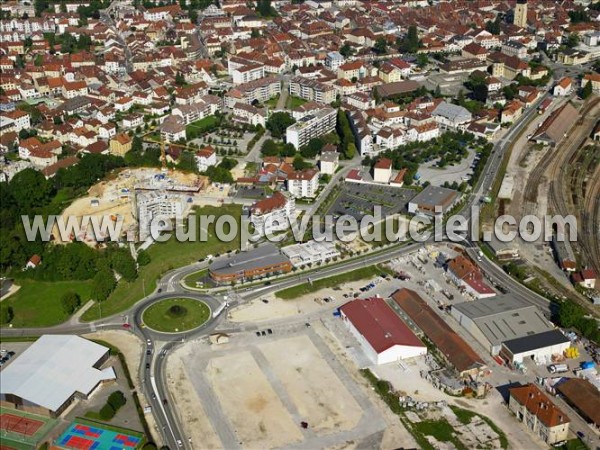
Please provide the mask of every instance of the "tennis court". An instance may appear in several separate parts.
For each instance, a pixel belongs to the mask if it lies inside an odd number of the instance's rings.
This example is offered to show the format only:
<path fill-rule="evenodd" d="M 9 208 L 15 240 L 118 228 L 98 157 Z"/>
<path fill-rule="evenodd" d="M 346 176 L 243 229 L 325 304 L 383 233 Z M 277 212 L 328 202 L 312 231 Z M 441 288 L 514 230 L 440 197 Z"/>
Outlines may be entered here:
<path fill-rule="evenodd" d="M 0 429 L 28 436 L 32 436 L 43 426 L 45 422 L 9 413 L 2 413 L 0 416 Z"/>
<path fill-rule="evenodd" d="M 56 441 L 57 445 L 64 448 L 78 450 L 119 450 L 128 449 L 135 450 L 141 443 L 142 439 L 141 435 L 136 436 L 127 432 L 114 429 L 103 428 L 100 424 L 88 424 L 73 422 L 69 427 Z"/>
<path fill-rule="evenodd" d="M 53 429 L 57 422 L 56 419 L 11 408 L 0 407 L 0 442 L 4 448 L 0 450 L 24 450 L 37 448 L 38 443 Z"/>

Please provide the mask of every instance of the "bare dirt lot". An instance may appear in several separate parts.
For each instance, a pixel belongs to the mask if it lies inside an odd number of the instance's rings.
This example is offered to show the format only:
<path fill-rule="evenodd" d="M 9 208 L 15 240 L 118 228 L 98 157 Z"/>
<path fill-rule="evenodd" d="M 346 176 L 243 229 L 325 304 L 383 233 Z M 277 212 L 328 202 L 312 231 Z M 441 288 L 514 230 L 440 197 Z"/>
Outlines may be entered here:
<path fill-rule="evenodd" d="M 279 378 L 297 407 L 299 414 L 303 417 L 310 417 L 310 422 L 314 424 L 313 429 L 319 432 L 328 432 L 334 430 L 346 430 L 354 428 L 360 419 L 362 413 L 359 406 L 351 395 L 341 384 L 339 379 L 326 362 L 321 358 L 320 354 L 306 335 L 287 339 L 284 343 L 280 342 L 269 343 L 261 346 L 261 350 L 273 368 L 275 375 Z M 330 388 L 335 385 L 335 389 Z"/>
<path fill-rule="evenodd" d="M 190 341 L 169 359 L 169 383 L 183 423 L 193 442 L 202 442 L 202 448 L 359 448 L 395 448 L 399 443 L 413 442 L 398 420 L 392 417 L 357 372 L 351 373 L 346 361 L 341 361 L 342 349 L 333 349 L 336 341 L 327 337 L 327 330 L 318 323 L 309 328 L 302 324 L 273 326 L 273 334 L 257 337 L 254 332 L 242 332 L 231 335 L 229 343 L 211 346 L 204 341 Z M 301 426 L 302 421 L 308 422 L 306 429 Z"/>

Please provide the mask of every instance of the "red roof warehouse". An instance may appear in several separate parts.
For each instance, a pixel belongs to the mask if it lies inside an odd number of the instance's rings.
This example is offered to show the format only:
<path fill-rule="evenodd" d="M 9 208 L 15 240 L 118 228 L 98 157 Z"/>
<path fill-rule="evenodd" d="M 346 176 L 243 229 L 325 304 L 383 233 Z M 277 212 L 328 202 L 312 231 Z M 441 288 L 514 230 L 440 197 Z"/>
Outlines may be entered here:
<path fill-rule="evenodd" d="M 364 300 L 354 300 L 340 307 L 341 316 L 352 333 L 356 337 L 367 356 L 376 364 L 384 364 L 404 359 L 426 354 L 427 350 L 425 346 L 419 339 L 382 298 L 372 298 Z"/>

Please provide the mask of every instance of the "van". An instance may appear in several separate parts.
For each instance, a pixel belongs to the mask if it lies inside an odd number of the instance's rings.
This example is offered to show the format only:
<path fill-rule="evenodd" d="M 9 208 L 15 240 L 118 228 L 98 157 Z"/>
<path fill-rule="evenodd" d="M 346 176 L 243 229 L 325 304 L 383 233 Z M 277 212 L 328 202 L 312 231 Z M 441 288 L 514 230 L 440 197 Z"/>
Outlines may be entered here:
<path fill-rule="evenodd" d="M 554 364 L 549 366 L 548 367 L 548 371 L 553 374 L 558 373 L 564 373 L 569 371 L 569 368 L 567 364 Z"/>

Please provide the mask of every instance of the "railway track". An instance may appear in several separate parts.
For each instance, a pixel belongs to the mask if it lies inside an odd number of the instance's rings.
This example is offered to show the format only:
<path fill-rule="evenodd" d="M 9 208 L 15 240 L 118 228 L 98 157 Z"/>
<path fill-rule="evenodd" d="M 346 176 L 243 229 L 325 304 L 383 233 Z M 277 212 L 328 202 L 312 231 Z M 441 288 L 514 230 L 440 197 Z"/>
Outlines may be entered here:
<path fill-rule="evenodd" d="M 530 174 L 527 181 L 524 199 L 525 202 L 537 203 L 538 199 L 538 188 L 547 171 L 553 166 L 560 167 L 558 162 L 563 163 L 564 159 L 558 160 L 559 150 L 550 148 L 545 151 L 542 161 Z M 570 150 L 569 155 L 572 155 L 573 151 L 578 148 L 573 146 L 573 141 L 572 139 L 577 132 L 590 118 L 589 114 L 591 110 L 596 108 L 600 103 L 600 98 L 595 98 L 584 106 L 580 114 L 582 118 L 568 134 L 559 147 L 559 149 L 568 142 Z M 586 137 L 590 133 L 581 135 Z"/>
<path fill-rule="evenodd" d="M 598 193 L 600 182 L 597 176 L 592 176 L 584 189 L 585 180 L 589 167 L 585 165 L 586 141 L 595 125 L 598 117 L 600 102 L 600 98 L 595 98 L 581 111 L 581 118 L 564 142 L 561 152 L 548 162 L 544 173 L 549 181 L 548 204 L 553 213 L 565 216 L 569 214 L 574 214 L 578 221 L 578 241 L 574 245 L 587 264 L 600 270 L 600 255 L 598 231 L 600 207 L 598 203 Z M 585 160 L 583 164 L 578 164 L 581 159 Z"/>

